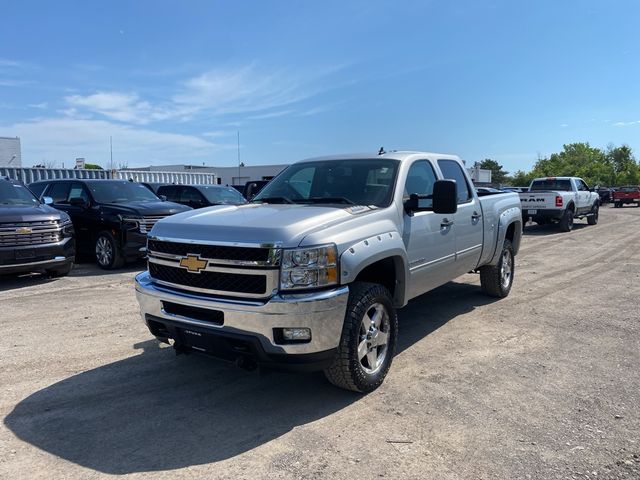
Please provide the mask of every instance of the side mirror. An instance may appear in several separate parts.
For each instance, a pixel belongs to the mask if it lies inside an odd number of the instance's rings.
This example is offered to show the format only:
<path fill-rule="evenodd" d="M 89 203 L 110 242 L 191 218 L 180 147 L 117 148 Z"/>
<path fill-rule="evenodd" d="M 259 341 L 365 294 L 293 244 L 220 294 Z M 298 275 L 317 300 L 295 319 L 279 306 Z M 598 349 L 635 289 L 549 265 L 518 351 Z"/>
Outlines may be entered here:
<path fill-rule="evenodd" d="M 46 205 L 51 205 L 53 204 L 53 200 L 52 197 L 47 196 L 43 196 L 45 197 L 42 197 L 42 202 Z"/>
<path fill-rule="evenodd" d="M 69 204 L 72 206 L 80 207 L 85 209 L 88 205 L 85 199 L 81 197 L 74 197 L 69 200 Z"/>
<path fill-rule="evenodd" d="M 433 211 L 437 214 L 452 214 L 457 212 L 457 185 L 455 180 L 439 180 L 434 183 L 433 194 Z"/>
<path fill-rule="evenodd" d="M 164 202 L 165 201 L 167 201 L 167 196 L 165 195 L 158 195 L 159 199 Z"/>

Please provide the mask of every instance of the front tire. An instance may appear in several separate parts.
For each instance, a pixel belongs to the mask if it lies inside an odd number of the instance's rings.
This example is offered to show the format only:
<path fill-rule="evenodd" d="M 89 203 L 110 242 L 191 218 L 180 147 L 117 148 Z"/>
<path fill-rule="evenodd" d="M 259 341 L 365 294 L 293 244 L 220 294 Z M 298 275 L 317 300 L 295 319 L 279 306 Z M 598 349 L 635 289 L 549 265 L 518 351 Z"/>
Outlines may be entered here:
<path fill-rule="evenodd" d="M 596 225 L 598 222 L 599 212 L 599 208 L 598 204 L 594 204 L 592 210 L 592 215 L 591 215 L 587 217 L 587 221 L 589 225 Z"/>
<path fill-rule="evenodd" d="M 331 366 L 324 371 L 326 378 L 337 387 L 353 391 L 365 393 L 371 392 L 381 385 L 389 370 L 395 353 L 398 325 L 397 315 L 388 290 L 382 285 L 355 281 L 351 286 L 342 334 L 335 358 Z"/>
<path fill-rule="evenodd" d="M 499 262 L 496 266 L 486 265 L 480 268 L 480 275 L 481 287 L 484 293 L 493 297 L 502 298 L 507 297 L 512 287 L 515 270 L 515 265 L 513 249 L 511 241 L 507 239 L 504 242 Z"/>
<path fill-rule="evenodd" d="M 111 233 L 107 231 L 103 231 L 97 235 L 95 245 L 95 257 L 97 265 L 100 267 L 107 270 L 119 268 L 124 265 L 124 259 L 115 239 Z"/>

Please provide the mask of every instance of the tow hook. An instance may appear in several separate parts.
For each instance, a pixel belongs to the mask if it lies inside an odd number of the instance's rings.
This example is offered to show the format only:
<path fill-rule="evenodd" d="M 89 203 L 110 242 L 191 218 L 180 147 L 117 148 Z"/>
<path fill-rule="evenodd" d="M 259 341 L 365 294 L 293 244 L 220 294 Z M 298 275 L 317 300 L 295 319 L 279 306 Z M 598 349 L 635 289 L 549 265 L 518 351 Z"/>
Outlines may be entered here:
<path fill-rule="evenodd" d="M 244 370 L 249 371 L 255 371 L 258 366 L 257 362 L 256 362 L 252 359 L 241 355 L 236 358 L 234 363 L 238 367 Z"/>

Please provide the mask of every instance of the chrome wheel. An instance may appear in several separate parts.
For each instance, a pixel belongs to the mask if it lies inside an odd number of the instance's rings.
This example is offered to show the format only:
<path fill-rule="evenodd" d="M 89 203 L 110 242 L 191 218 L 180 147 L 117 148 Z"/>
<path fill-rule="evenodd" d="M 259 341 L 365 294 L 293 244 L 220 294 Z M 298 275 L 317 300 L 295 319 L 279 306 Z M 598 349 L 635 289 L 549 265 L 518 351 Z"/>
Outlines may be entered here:
<path fill-rule="evenodd" d="M 500 274 L 501 281 L 503 289 L 508 289 L 510 285 L 512 280 L 513 264 L 513 258 L 510 251 L 505 249 L 502 255 Z"/>
<path fill-rule="evenodd" d="M 363 370 L 368 374 L 375 374 L 382 368 L 387 354 L 389 337 L 390 326 L 389 315 L 385 307 L 379 303 L 374 303 L 366 312 L 362 319 L 360 327 L 358 350 L 358 359 Z"/>
<path fill-rule="evenodd" d="M 95 249 L 96 257 L 97 261 L 100 266 L 106 267 L 110 265 L 112 261 L 113 255 L 113 247 L 109 239 L 101 235 L 97 240 Z"/>

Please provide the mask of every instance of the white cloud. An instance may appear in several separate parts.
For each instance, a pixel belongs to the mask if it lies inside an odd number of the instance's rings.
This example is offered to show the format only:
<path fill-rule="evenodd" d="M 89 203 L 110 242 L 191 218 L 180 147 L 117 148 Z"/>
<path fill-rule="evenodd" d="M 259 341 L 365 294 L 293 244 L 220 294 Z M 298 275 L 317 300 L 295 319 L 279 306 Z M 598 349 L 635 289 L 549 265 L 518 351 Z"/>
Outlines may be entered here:
<path fill-rule="evenodd" d="M 137 92 L 102 91 L 86 95 L 71 95 L 64 98 L 71 107 L 102 115 L 108 118 L 122 122 L 142 125 L 170 119 L 182 121 L 187 121 L 200 114 L 218 115 L 252 113 L 252 119 L 266 119 L 293 113 L 292 104 L 305 100 L 327 89 L 327 78 L 341 67 L 296 74 L 288 71 L 266 71 L 258 69 L 254 64 L 238 68 L 211 70 L 189 79 L 176 87 L 176 92 L 168 97 L 166 101 L 155 104 L 142 98 Z"/>
<path fill-rule="evenodd" d="M 109 136 L 113 137 L 114 164 L 126 163 L 130 166 L 139 166 L 151 164 L 186 163 L 218 160 L 217 153 L 231 147 L 214 143 L 196 136 L 161 132 L 148 129 L 136 128 L 113 123 L 107 121 L 69 118 L 45 119 L 0 126 L 0 130 L 8 135 L 22 137 L 23 162 L 27 165 L 34 164 L 44 161 L 52 161 L 61 166 L 63 161 L 67 167 L 77 157 L 85 157 L 88 162 L 108 166 L 109 158 Z"/>
<path fill-rule="evenodd" d="M 47 109 L 48 107 L 48 103 L 46 102 L 40 102 L 42 103 L 30 104 L 29 103 L 28 107 L 36 109 Z"/>
<path fill-rule="evenodd" d="M 640 124 L 640 120 L 636 121 L 624 122 L 617 122 L 612 125 L 615 126 L 622 127 L 625 126 L 629 126 L 633 125 Z"/>

